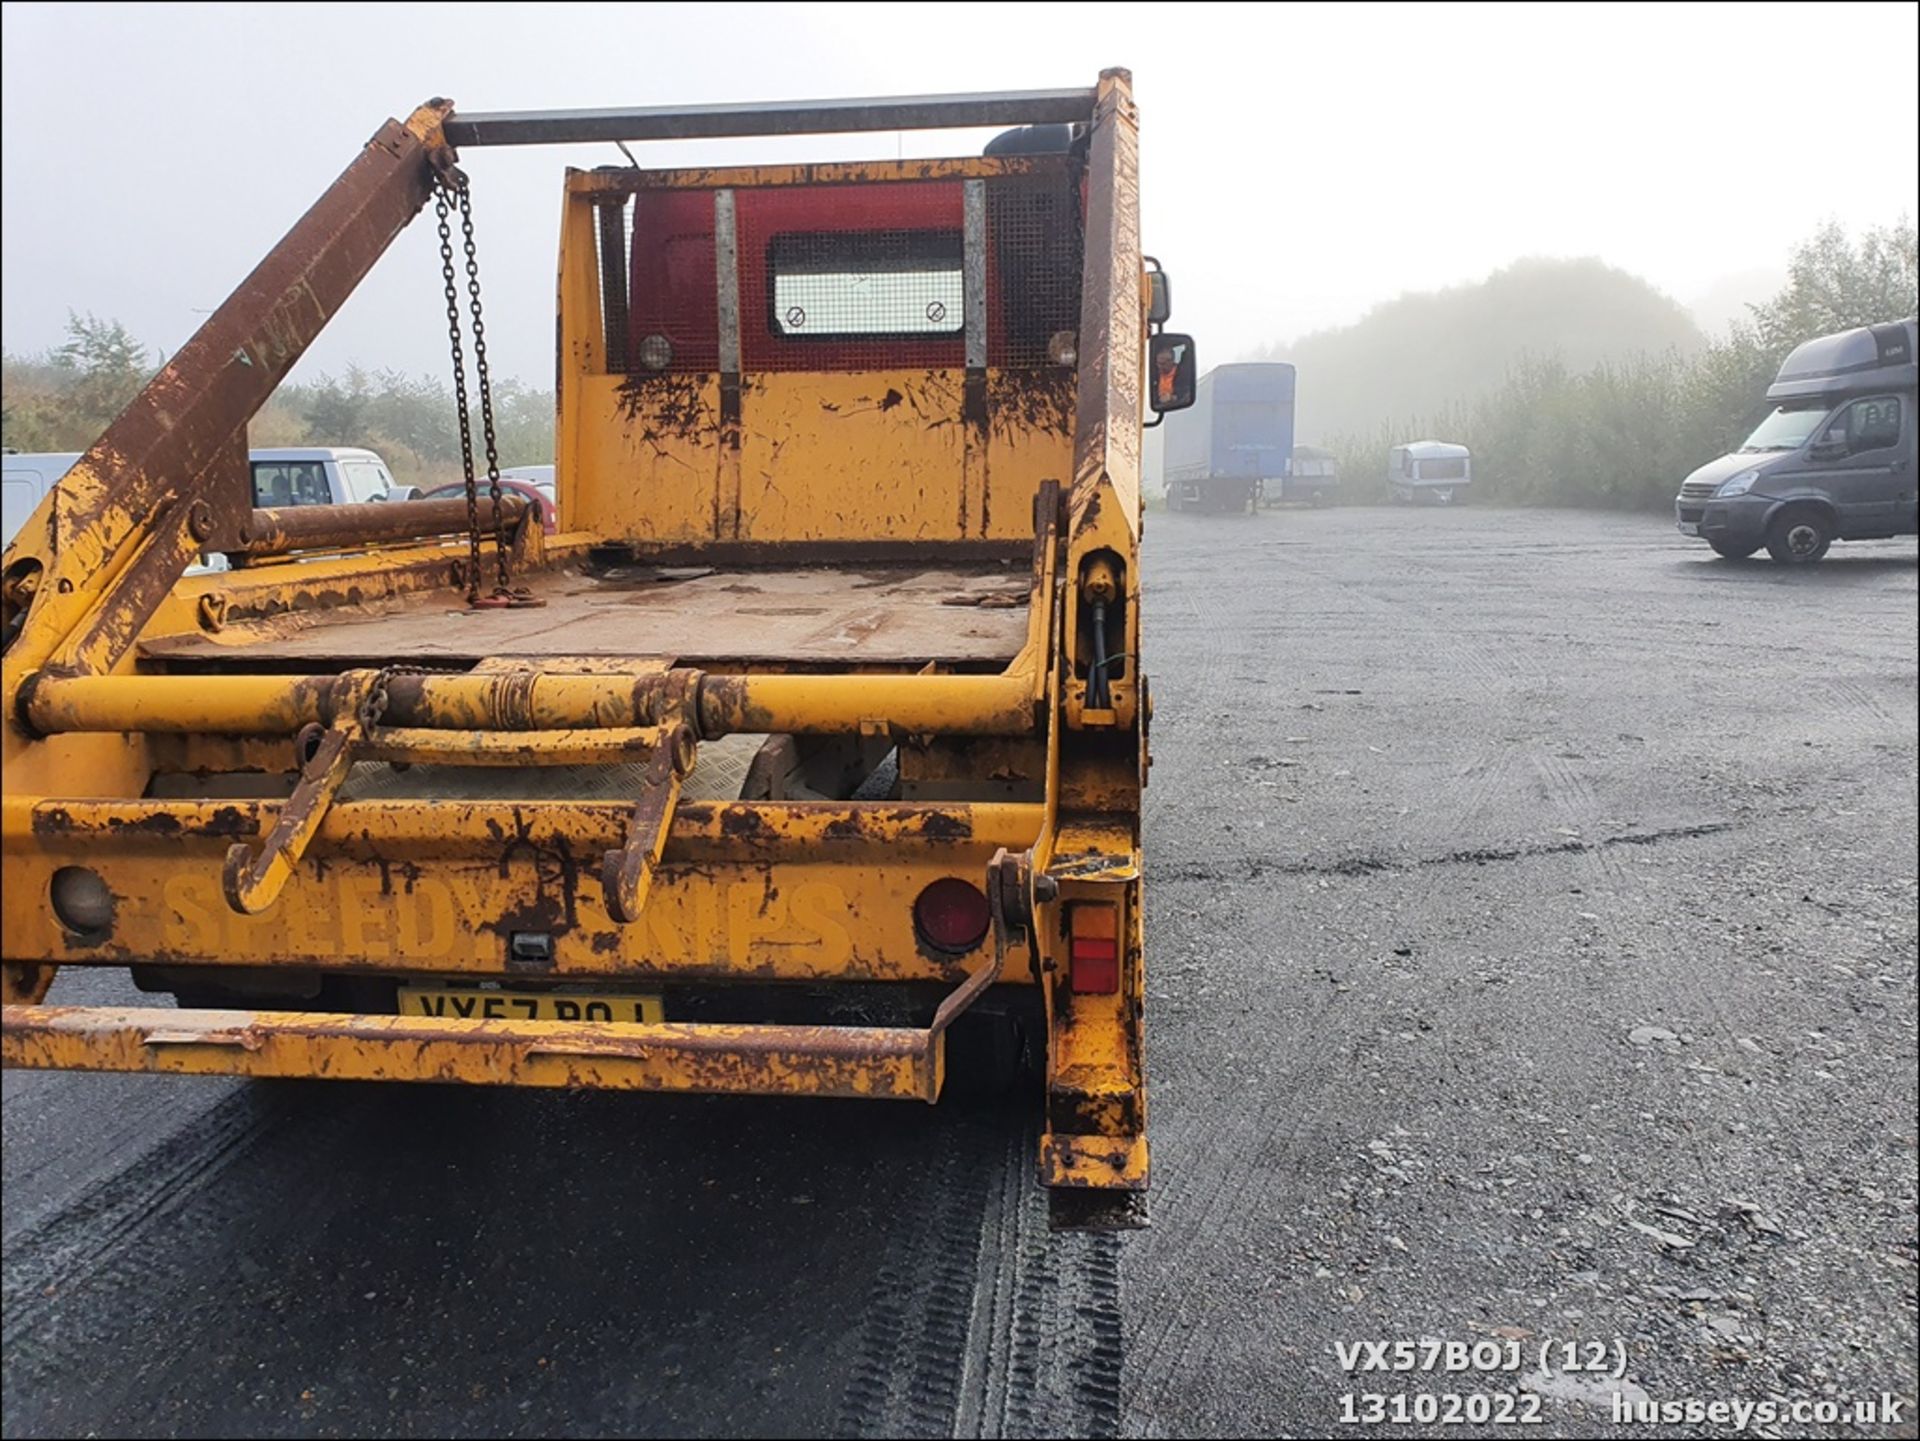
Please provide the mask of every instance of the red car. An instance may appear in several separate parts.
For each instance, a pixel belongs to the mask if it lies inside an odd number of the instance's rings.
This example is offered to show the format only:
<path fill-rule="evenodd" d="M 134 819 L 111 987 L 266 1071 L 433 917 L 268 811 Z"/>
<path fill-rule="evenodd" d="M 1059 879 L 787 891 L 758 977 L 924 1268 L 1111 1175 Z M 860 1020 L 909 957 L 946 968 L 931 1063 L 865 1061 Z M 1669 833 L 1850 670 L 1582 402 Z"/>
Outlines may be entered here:
<path fill-rule="evenodd" d="M 545 532 L 551 535 L 557 528 L 556 488 L 552 466 L 514 468 L 500 472 L 502 492 L 520 495 L 536 508 Z M 418 499 L 440 499 L 465 496 L 464 482 L 453 482 L 422 492 Z M 483 497 L 487 492 L 487 481 L 482 475 L 479 479 L 479 491 Z"/>

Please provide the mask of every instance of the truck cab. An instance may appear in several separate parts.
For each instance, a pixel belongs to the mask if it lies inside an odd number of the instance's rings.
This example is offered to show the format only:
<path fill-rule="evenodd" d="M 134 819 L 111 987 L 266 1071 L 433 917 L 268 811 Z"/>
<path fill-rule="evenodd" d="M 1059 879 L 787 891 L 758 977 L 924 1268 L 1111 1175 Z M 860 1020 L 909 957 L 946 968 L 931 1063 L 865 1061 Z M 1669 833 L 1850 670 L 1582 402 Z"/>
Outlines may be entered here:
<path fill-rule="evenodd" d="M 1330 504 L 1337 500 L 1339 491 L 1339 470 L 1337 458 L 1329 451 L 1313 446 L 1295 445 L 1287 478 L 1276 498 L 1270 485 L 1264 492 L 1264 503 L 1271 504 L 1277 500 L 1306 502 L 1317 507 Z"/>
<path fill-rule="evenodd" d="M 1676 524 L 1682 534 L 1703 539 L 1723 558 L 1743 561 L 1764 547 L 1776 564 L 1808 564 L 1822 559 L 1836 540 L 1876 539 L 1915 533 L 1918 528 L 1915 464 L 1916 322 L 1911 320 L 1844 331 L 1805 342 L 1788 356 L 1766 396 L 1773 408 L 1738 449 L 1695 470 L 1683 483 L 1676 499 Z"/>

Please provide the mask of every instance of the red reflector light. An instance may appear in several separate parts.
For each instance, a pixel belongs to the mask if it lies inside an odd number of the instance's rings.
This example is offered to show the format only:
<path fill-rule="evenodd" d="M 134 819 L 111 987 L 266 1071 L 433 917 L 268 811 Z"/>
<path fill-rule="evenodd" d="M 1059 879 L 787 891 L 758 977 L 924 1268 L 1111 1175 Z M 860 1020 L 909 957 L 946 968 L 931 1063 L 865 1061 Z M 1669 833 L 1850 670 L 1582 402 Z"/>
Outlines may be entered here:
<path fill-rule="evenodd" d="M 986 936 L 991 921 L 987 898 L 980 889 L 966 881 L 955 878 L 945 878 L 934 882 L 922 891 L 914 905 L 914 921 L 917 932 L 925 943 L 939 950 L 960 953 L 974 950 Z"/>
<path fill-rule="evenodd" d="M 1069 908 L 1069 966 L 1071 990 L 1078 994 L 1112 994 L 1117 992 L 1119 977 L 1119 947 L 1117 931 L 1117 907 L 1103 903 L 1082 903 Z"/>

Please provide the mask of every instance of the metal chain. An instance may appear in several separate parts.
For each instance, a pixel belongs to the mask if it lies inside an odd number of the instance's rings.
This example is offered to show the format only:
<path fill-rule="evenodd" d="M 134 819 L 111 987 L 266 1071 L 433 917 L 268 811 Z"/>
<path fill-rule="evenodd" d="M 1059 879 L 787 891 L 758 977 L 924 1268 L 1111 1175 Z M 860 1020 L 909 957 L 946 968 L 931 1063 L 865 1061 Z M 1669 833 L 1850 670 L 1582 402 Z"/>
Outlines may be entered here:
<path fill-rule="evenodd" d="M 479 389 L 483 434 L 490 491 L 493 507 L 493 529 L 496 548 L 497 594 L 505 595 L 511 592 L 508 553 L 502 509 L 502 497 L 479 277 L 471 204 L 470 186 L 463 184 L 457 193 L 461 212 L 476 375 Z"/>
<path fill-rule="evenodd" d="M 478 602 L 481 570 L 480 549 L 480 528 L 477 507 L 477 490 L 454 258 L 452 246 L 448 197 L 450 183 L 444 180 L 436 189 L 436 213 L 442 261 L 455 396 L 462 455 L 468 516 L 469 563 L 467 568 L 468 602 Z M 470 224 L 468 246 L 471 253 Z M 463 217 L 468 213 L 463 204 Z"/>

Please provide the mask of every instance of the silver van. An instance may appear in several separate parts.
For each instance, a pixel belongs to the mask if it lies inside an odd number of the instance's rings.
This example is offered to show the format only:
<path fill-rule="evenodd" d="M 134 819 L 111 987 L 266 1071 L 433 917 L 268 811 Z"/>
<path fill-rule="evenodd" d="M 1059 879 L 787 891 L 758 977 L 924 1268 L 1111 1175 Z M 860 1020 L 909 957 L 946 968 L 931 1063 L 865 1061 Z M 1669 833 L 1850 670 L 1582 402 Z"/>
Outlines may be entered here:
<path fill-rule="evenodd" d="M 1675 503 L 1680 533 L 1701 538 L 1725 559 L 1744 560 L 1764 546 L 1777 564 L 1804 564 L 1821 560 L 1835 540 L 1876 539 L 1920 532 L 1920 491 L 1915 487 L 1916 323 L 1911 320 L 1844 331 L 1808 341 L 1791 352 L 1766 396 L 1775 407 L 1738 450 L 1700 467 L 1685 479 Z"/>
<path fill-rule="evenodd" d="M 80 453 L 22 453 L 7 451 L 0 469 L 0 546 L 9 544 L 49 491 L 81 457 Z"/>

